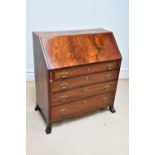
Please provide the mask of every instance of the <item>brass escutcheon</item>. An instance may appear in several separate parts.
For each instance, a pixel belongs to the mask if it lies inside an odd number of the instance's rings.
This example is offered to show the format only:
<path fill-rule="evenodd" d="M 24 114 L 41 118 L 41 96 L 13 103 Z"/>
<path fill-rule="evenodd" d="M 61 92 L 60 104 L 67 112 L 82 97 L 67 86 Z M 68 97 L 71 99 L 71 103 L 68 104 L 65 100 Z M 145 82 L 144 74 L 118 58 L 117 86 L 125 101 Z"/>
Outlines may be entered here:
<path fill-rule="evenodd" d="M 86 104 L 87 102 L 87 100 L 83 100 L 83 103 Z"/>
<path fill-rule="evenodd" d="M 86 80 L 89 80 L 89 76 L 86 76 Z"/>
<path fill-rule="evenodd" d="M 90 70 L 89 66 L 87 69 L 88 73 Z"/>

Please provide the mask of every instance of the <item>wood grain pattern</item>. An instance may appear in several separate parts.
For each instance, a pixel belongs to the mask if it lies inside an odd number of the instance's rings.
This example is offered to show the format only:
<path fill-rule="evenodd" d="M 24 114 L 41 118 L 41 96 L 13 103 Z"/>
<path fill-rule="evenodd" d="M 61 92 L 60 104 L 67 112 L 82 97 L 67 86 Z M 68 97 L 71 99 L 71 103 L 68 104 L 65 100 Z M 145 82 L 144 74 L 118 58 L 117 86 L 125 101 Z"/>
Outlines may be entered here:
<path fill-rule="evenodd" d="M 49 114 L 49 107 L 50 103 L 49 99 L 49 87 L 48 83 L 49 79 L 49 73 L 47 69 L 46 62 L 44 58 L 42 49 L 39 37 L 37 36 L 33 33 L 33 39 L 34 57 L 34 65 L 35 75 L 36 93 L 36 103 L 39 107 L 43 115 L 47 122 L 51 121 L 50 120 Z"/>
<path fill-rule="evenodd" d="M 59 92 L 51 95 L 51 104 L 54 105 L 63 104 L 67 102 L 69 102 L 80 99 L 86 97 L 92 96 L 96 94 L 106 93 L 108 92 L 115 91 L 116 87 L 116 85 L 117 81 L 110 81 L 112 82 L 101 83 L 88 86 L 81 87 L 73 90 L 67 90 L 64 92 Z"/>
<path fill-rule="evenodd" d="M 121 57 L 120 53 L 113 35 L 112 32 L 105 32 L 101 30 L 95 33 L 95 30 L 91 30 L 94 32 L 92 33 L 82 34 L 72 33 L 72 35 L 67 35 L 59 36 L 51 34 L 45 35 L 47 34 L 42 33 L 42 37 L 40 37 L 42 41 L 45 50 L 44 50 L 48 65 L 49 69 L 55 69 L 73 66 L 78 66 L 78 65 L 94 63 L 104 61 L 120 59 Z"/>
<path fill-rule="evenodd" d="M 72 78 L 68 78 L 61 80 L 55 81 L 51 83 L 51 92 L 63 91 L 74 88 L 83 86 L 97 83 L 101 82 L 105 82 L 111 80 L 116 80 L 118 75 L 118 71 L 117 70 L 113 70 L 115 71 L 103 72 L 92 74 L 87 74 L 83 76 L 79 76 Z"/>
<path fill-rule="evenodd" d="M 84 99 L 69 103 L 58 106 L 52 108 L 51 112 L 51 116 L 53 121 L 60 120 L 61 120 L 67 117 L 72 117 L 78 115 L 79 112 L 88 113 L 89 111 L 93 111 L 100 108 L 105 107 L 112 104 L 114 95 L 111 93 L 109 94 L 103 94 L 99 95 Z"/>
<path fill-rule="evenodd" d="M 66 72 L 67 72 L 67 76 L 66 77 L 73 77 L 81 75 L 86 75 L 92 73 L 100 72 L 109 71 L 117 69 L 119 69 L 120 63 L 120 61 L 108 61 L 110 62 L 105 62 L 86 65 L 78 66 L 75 68 L 76 67 L 71 67 L 63 69 L 58 69 L 54 70 L 54 79 L 56 80 L 66 78 L 64 77 L 63 76 L 62 78 L 61 73 Z"/>
<path fill-rule="evenodd" d="M 90 30 L 77 31 L 55 32 L 37 32 L 33 33 L 34 57 L 35 74 L 36 92 L 37 103 L 36 104 L 36 110 L 40 110 L 41 113 L 45 119 L 47 124 L 46 133 L 50 133 L 51 131 L 52 123 L 65 119 L 69 117 L 76 117 L 87 113 L 103 107 L 110 106 L 113 113 L 114 111 L 114 102 L 118 78 L 120 69 L 121 61 L 121 55 L 114 37 L 112 32 L 106 30 L 100 29 L 94 29 Z"/>

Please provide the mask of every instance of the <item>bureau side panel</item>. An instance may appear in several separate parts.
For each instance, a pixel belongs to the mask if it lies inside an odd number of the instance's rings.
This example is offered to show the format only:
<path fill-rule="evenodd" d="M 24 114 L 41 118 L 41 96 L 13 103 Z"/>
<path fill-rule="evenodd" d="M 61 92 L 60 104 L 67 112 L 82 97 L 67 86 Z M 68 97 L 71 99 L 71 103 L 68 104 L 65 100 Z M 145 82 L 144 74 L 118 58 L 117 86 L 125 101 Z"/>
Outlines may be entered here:
<path fill-rule="evenodd" d="M 121 62 L 119 64 L 117 77 L 116 88 L 114 95 L 113 104 L 114 105 L 116 95 L 118 84 L 119 77 L 120 71 L 121 66 L 122 58 L 118 61 Z"/>
<path fill-rule="evenodd" d="M 48 85 L 49 77 L 48 70 L 47 68 L 45 59 L 43 54 L 42 47 L 39 37 L 34 33 L 33 34 L 33 43 L 34 59 L 34 63 L 35 77 L 36 95 L 36 104 L 39 105 L 40 108 L 43 115 L 47 122 L 49 122 L 49 99 L 48 94 L 49 90 Z"/>

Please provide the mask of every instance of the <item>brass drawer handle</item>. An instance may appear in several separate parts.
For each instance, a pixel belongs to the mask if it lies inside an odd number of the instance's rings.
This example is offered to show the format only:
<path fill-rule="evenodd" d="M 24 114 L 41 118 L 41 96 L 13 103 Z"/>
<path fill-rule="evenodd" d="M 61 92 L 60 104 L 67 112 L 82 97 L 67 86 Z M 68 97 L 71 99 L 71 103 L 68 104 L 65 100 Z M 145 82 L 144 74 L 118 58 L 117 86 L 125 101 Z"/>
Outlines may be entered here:
<path fill-rule="evenodd" d="M 61 96 L 60 99 L 62 102 L 66 101 L 68 98 L 68 96 L 64 95 L 65 96 Z"/>
<path fill-rule="evenodd" d="M 59 84 L 60 88 L 62 89 L 66 89 L 68 85 L 68 83 L 67 82 L 63 82 Z"/>
<path fill-rule="evenodd" d="M 105 85 L 104 88 L 106 89 L 110 88 L 110 85 Z"/>
<path fill-rule="evenodd" d="M 59 110 L 60 114 L 63 115 L 64 115 L 67 110 L 66 108 L 63 108 Z"/>
<path fill-rule="evenodd" d="M 59 75 L 61 78 L 64 78 L 69 76 L 69 72 L 64 70 L 65 71 L 60 72 Z"/>
<path fill-rule="evenodd" d="M 104 102 L 105 102 L 109 99 L 107 97 L 103 97 L 102 100 Z"/>
<path fill-rule="evenodd" d="M 104 76 L 108 79 L 110 79 L 112 76 L 112 74 L 110 73 L 108 73 Z"/>
<path fill-rule="evenodd" d="M 107 63 L 107 68 L 110 70 L 115 66 L 111 63 L 109 63 L 108 65 Z"/>
<path fill-rule="evenodd" d="M 89 66 L 87 69 L 88 73 L 90 70 Z"/>

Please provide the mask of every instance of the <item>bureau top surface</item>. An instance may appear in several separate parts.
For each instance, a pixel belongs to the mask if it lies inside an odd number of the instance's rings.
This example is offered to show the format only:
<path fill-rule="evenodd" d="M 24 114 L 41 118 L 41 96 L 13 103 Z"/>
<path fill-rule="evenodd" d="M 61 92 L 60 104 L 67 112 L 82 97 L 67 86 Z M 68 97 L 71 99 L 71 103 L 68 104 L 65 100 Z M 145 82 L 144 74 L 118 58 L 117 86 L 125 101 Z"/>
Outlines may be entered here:
<path fill-rule="evenodd" d="M 42 47 L 43 54 L 45 58 L 48 69 L 57 69 L 67 67 L 75 66 L 93 63 L 97 62 L 108 61 L 112 60 L 121 59 L 121 55 L 119 51 L 118 47 L 112 32 L 102 29 L 93 29 L 89 30 L 85 30 L 69 31 L 37 32 L 33 33 L 38 36 Z"/>

